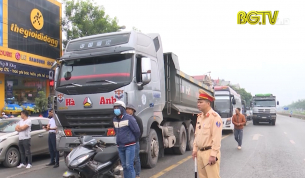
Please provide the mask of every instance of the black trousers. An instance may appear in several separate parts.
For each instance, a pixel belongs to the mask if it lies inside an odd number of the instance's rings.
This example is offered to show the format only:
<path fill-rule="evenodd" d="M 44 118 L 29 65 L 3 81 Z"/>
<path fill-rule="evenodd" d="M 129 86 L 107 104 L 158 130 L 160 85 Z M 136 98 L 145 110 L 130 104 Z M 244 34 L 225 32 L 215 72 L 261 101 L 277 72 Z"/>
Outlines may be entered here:
<path fill-rule="evenodd" d="M 26 164 L 26 156 L 28 159 L 28 164 L 32 164 L 32 157 L 30 149 L 31 147 L 31 139 L 26 139 L 22 140 L 19 140 L 19 147 L 21 158 L 21 164 L 22 162 L 25 166 Z"/>
<path fill-rule="evenodd" d="M 55 163 L 54 162 L 58 164 L 59 162 L 59 151 L 57 151 L 56 146 L 56 133 L 51 133 L 50 131 L 48 139 L 49 150 L 51 158 L 51 163 Z"/>

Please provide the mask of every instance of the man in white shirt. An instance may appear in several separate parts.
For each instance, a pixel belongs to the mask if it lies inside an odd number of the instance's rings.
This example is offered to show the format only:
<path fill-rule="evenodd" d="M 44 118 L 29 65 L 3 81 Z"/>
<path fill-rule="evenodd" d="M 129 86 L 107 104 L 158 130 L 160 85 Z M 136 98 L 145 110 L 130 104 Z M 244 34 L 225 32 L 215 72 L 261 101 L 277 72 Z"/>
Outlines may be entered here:
<path fill-rule="evenodd" d="M 27 110 L 23 110 L 24 111 L 21 111 L 21 119 L 15 128 L 16 131 L 19 132 L 19 148 L 21 156 L 21 164 L 16 168 L 21 168 L 25 167 L 29 169 L 30 168 L 32 167 L 32 157 L 30 149 L 31 147 L 31 133 L 30 135 L 31 129 L 31 121 L 28 117 L 29 114 Z M 28 163 L 26 167 L 26 157 L 28 158 Z"/>
<path fill-rule="evenodd" d="M 48 142 L 51 159 L 50 163 L 45 166 L 50 166 L 54 165 L 53 169 L 59 167 L 59 151 L 57 151 L 56 144 L 56 131 L 57 127 L 55 121 L 53 117 L 53 109 L 50 109 L 49 112 L 49 116 L 48 116 L 50 120 L 49 121 L 49 125 L 48 123 L 47 127 L 42 127 L 45 129 L 50 132 L 49 133 Z"/>

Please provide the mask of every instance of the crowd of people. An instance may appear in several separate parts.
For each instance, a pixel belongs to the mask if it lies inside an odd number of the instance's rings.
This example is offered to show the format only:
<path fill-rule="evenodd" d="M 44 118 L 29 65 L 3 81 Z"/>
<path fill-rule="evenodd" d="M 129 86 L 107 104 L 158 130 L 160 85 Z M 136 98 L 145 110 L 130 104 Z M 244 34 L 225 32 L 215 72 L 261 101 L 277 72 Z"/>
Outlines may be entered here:
<path fill-rule="evenodd" d="M 222 120 L 218 113 L 211 108 L 211 103 L 216 99 L 203 90 L 199 90 L 199 96 L 197 106 L 200 112 L 197 117 L 195 133 L 195 137 L 193 145 L 193 151 L 192 156 L 197 162 L 197 166 L 199 177 L 214 178 L 221 177 L 219 176 L 220 168 L 220 152 L 222 132 Z M 124 178 L 140 178 L 141 167 L 141 163 L 139 155 L 140 147 L 139 141 L 143 133 L 143 126 L 141 118 L 135 115 L 136 111 L 135 107 L 131 104 L 125 105 L 124 101 L 116 101 L 113 106 L 113 110 L 115 115 L 113 119 L 113 123 L 116 134 L 116 142 L 118 146 L 119 155 L 124 174 Z M 21 157 L 21 164 L 16 168 L 32 168 L 31 142 L 31 137 L 30 133 L 31 129 L 31 120 L 27 118 L 29 115 L 28 111 L 24 110 L 21 113 L 21 119 L 15 130 L 19 132 L 19 146 Z M 49 124 L 43 127 L 49 134 L 48 142 L 51 158 L 50 162 L 47 166 L 59 167 L 59 153 L 56 149 L 56 132 L 57 128 L 53 116 L 53 112 L 52 108 L 49 112 Z M 238 149 L 241 149 L 243 132 L 243 127 L 245 123 L 245 117 L 240 112 L 240 108 L 236 108 L 236 114 L 232 117 L 232 121 L 235 127 L 234 132 L 235 138 L 238 144 Z M 28 158 L 28 162 L 26 162 L 26 157 Z"/>

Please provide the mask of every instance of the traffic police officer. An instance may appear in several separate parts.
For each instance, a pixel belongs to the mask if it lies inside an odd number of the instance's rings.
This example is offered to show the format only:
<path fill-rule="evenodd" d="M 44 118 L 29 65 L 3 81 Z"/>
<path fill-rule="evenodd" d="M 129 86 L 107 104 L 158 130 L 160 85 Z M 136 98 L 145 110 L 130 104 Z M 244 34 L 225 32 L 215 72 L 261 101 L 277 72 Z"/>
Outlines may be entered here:
<path fill-rule="evenodd" d="M 210 95 L 206 92 L 200 88 L 199 92 L 199 96 L 197 106 L 202 113 L 198 114 L 196 125 L 194 145 L 192 154 L 193 158 L 197 157 L 197 167 L 199 178 L 220 178 L 220 152 L 222 132 L 222 120 L 220 116 L 211 108 L 211 103 L 216 99 Z"/>

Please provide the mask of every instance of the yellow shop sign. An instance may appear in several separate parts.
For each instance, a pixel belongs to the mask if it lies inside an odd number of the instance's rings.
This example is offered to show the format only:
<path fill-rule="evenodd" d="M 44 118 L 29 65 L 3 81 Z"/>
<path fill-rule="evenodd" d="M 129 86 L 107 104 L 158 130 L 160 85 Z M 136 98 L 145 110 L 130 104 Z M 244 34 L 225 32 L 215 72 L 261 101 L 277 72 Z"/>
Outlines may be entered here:
<path fill-rule="evenodd" d="M 13 32 L 22 34 L 24 38 L 26 38 L 31 37 L 41 41 L 47 42 L 50 45 L 54 47 L 58 47 L 59 43 L 59 41 L 42 33 L 40 33 L 36 31 L 32 31 L 32 29 L 27 29 L 19 27 L 17 24 L 12 23 L 10 26 L 10 30 Z M 31 12 L 30 19 L 33 26 L 38 31 L 42 29 L 44 24 L 44 21 L 42 13 L 37 9 L 33 9 Z"/>

